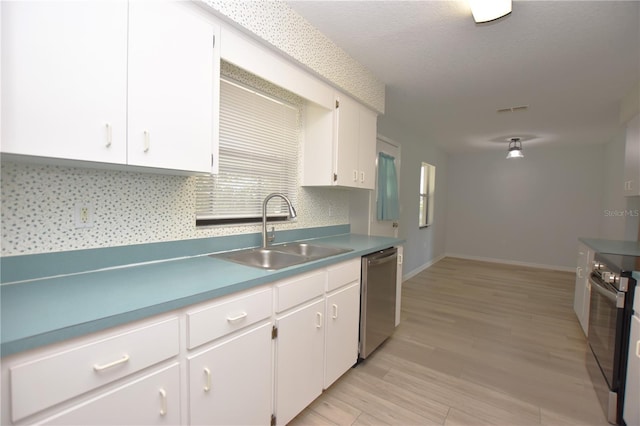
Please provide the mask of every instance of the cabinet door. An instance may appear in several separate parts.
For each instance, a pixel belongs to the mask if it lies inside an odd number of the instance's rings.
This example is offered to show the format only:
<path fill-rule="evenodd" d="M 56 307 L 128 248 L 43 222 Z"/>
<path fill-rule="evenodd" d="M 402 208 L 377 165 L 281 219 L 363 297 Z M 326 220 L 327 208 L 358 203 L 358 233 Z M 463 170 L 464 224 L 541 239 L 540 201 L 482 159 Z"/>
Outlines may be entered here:
<path fill-rule="evenodd" d="M 36 2 L 30 1 L 1 2 L 2 14 L 2 153 L 8 153 L 124 164 L 126 160 L 127 40 L 127 1 L 98 2 L 62 1 Z"/>
<path fill-rule="evenodd" d="M 324 329 L 324 300 L 320 300 L 294 310 L 277 319 L 278 335 L 276 342 L 276 408 L 275 413 L 278 424 L 286 424 L 291 420 L 317 397 L 322 392 L 323 384 Z"/>
<path fill-rule="evenodd" d="M 584 290 L 586 279 L 588 272 L 584 267 L 586 257 L 587 257 L 588 250 L 584 245 L 579 245 L 576 272 L 574 296 L 574 311 L 586 335 L 587 331 L 586 325 L 584 322 Z"/>
<path fill-rule="evenodd" d="M 377 117 L 375 113 L 361 106 L 360 107 L 360 115 L 359 152 L 358 164 L 359 168 L 359 187 L 372 190 L 375 188 L 376 170 Z"/>
<path fill-rule="evenodd" d="M 625 178 L 624 185 L 624 196 L 635 196 L 640 195 L 640 115 L 637 115 L 628 122 L 626 132 L 624 174 Z"/>
<path fill-rule="evenodd" d="M 578 251 L 578 255 L 576 271 L 574 298 L 574 310 L 585 334 L 588 335 L 588 327 L 590 300 L 590 292 L 589 275 L 593 258 L 593 253 L 588 247 L 583 244 L 579 244 Z"/>
<path fill-rule="evenodd" d="M 627 369 L 626 386 L 623 418 L 627 425 L 640 425 L 640 319 L 636 311 L 636 315 L 632 317 L 631 331 L 630 335 L 628 364 Z M 636 297 L 640 292 L 636 291 Z"/>
<path fill-rule="evenodd" d="M 334 169 L 338 179 L 333 183 L 340 186 L 358 187 L 360 178 L 358 162 L 359 132 L 359 120 L 360 108 L 359 104 L 350 98 L 345 96 L 338 97 L 339 106 L 336 110 L 335 118 L 334 155 Z"/>
<path fill-rule="evenodd" d="M 215 346 L 188 359 L 189 376 L 189 389 L 190 425 L 247 425 L 268 424 L 272 413 L 272 340 L 271 336 L 272 324 L 268 323 Z"/>
<path fill-rule="evenodd" d="M 129 6 L 130 26 L 129 34 L 128 163 L 133 165 L 182 170 L 210 172 L 212 167 L 212 145 L 214 61 L 214 28 L 185 3 L 168 1 L 132 1 Z M 219 61 L 214 66 L 219 72 Z"/>
<path fill-rule="evenodd" d="M 180 382 L 179 363 L 174 364 L 162 370 L 123 385 L 80 404 L 38 424 L 58 425 L 175 425 L 180 423 Z"/>
<path fill-rule="evenodd" d="M 325 368 L 324 379 L 324 389 L 328 387 L 357 362 L 358 353 L 359 315 L 360 311 L 360 283 L 356 282 L 346 287 L 338 290 L 327 297 L 326 312 Z"/>

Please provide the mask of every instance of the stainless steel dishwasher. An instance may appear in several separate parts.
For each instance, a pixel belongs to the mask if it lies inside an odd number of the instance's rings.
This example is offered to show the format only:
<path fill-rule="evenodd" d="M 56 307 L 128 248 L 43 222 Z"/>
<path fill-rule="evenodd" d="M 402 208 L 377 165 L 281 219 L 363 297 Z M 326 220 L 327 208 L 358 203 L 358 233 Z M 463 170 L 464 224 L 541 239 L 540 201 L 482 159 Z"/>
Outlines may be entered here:
<path fill-rule="evenodd" d="M 391 247 L 362 257 L 362 276 L 361 301 L 359 358 L 365 359 L 392 334 L 395 328 L 396 286 L 397 260 L 397 248 Z"/>

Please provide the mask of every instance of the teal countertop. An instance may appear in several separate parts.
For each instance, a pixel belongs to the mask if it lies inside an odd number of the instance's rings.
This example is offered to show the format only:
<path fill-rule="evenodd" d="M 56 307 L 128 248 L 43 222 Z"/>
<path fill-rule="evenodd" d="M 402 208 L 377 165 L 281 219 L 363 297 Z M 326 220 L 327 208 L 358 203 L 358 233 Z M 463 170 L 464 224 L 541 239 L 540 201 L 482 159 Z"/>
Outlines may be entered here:
<path fill-rule="evenodd" d="M 579 240 L 591 248 L 596 252 L 600 253 L 635 256 L 640 256 L 640 242 L 635 241 L 613 240 L 586 238 L 579 238 Z"/>
<path fill-rule="evenodd" d="M 116 326 L 170 311 L 305 272 L 310 270 L 353 258 L 402 243 L 400 239 L 352 234 L 344 234 L 313 239 L 317 243 L 352 249 L 347 253 L 274 271 L 267 271 L 210 257 L 205 254 L 93 271 L 86 271 L 64 275 L 5 284 L 0 287 L 1 329 L 0 355 L 5 356 Z"/>

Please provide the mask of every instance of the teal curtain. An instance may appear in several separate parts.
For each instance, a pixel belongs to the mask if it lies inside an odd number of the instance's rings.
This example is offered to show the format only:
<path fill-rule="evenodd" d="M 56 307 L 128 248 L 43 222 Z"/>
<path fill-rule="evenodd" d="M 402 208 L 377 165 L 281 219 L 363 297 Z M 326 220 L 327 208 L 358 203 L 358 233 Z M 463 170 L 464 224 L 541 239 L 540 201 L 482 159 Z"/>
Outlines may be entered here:
<path fill-rule="evenodd" d="M 397 174 L 395 164 L 395 158 L 387 154 L 380 152 L 378 159 L 378 176 L 377 189 L 378 193 L 377 202 L 377 220 L 399 220 L 399 206 L 398 185 Z"/>

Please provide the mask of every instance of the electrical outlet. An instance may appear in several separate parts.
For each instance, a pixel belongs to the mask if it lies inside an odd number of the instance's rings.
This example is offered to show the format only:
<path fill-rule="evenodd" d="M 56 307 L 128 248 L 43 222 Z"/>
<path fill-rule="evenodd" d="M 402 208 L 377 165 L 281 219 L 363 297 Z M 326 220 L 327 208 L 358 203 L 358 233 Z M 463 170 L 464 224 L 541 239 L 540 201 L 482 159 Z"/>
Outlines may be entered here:
<path fill-rule="evenodd" d="M 91 228 L 93 225 L 93 207 L 89 203 L 85 202 L 80 202 L 75 205 L 74 212 L 74 220 L 76 228 Z"/>

